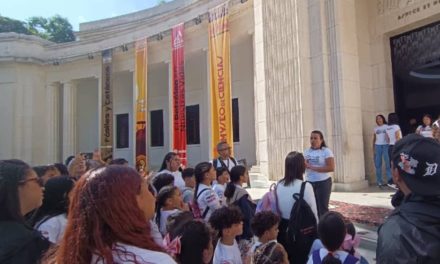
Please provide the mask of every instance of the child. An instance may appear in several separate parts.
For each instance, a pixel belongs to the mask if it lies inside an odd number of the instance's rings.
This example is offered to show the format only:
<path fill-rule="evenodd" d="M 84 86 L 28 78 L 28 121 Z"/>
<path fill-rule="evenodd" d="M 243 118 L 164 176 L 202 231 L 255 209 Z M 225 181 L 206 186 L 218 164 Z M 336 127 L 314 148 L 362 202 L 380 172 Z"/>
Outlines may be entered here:
<path fill-rule="evenodd" d="M 172 186 L 167 186 L 162 188 L 159 192 L 157 196 L 156 205 L 156 222 L 159 228 L 160 233 L 165 236 L 167 232 L 166 227 L 168 217 L 185 209 L 181 196 L 180 191 L 178 187 Z"/>
<path fill-rule="evenodd" d="M 359 263 L 359 259 L 353 256 L 347 252 L 342 249 L 343 244 L 347 233 L 345 224 L 343 216 L 339 213 L 331 211 L 326 213 L 322 216 L 318 225 L 318 233 L 324 247 L 318 250 L 315 250 L 309 258 L 307 264 L 334 263 L 355 264 Z"/>
<path fill-rule="evenodd" d="M 213 211 L 221 207 L 219 198 L 216 193 L 212 190 L 211 183 L 215 180 L 216 176 L 216 172 L 212 164 L 208 162 L 202 162 L 196 165 L 194 172 L 196 183 L 192 205 L 193 213 L 196 218 L 200 218 L 206 221 L 208 220 Z M 197 208 L 199 210 L 194 210 Z"/>
<path fill-rule="evenodd" d="M 168 186 L 174 186 L 174 177 L 172 174 L 166 173 L 160 173 L 162 174 L 155 175 L 152 180 L 152 184 L 155 189 L 155 193 L 158 194 L 163 187 Z"/>
<path fill-rule="evenodd" d="M 225 192 L 226 185 L 229 181 L 229 173 L 228 168 L 224 167 L 220 167 L 216 169 L 216 174 L 217 184 L 216 182 L 213 186 L 213 189 L 217 194 L 220 200 L 221 205 L 226 205 L 226 199 L 224 195 L 224 190 Z"/>
<path fill-rule="evenodd" d="M 253 264 L 289 264 L 288 255 L 283 246 L 275 240 L 273 240 L 264 244 L 257 248 L 253 256 Z"/>
<path fill-rule="evenodd" d="M 182 194 L 183 202 L 186 203 L 190 203 L 194 196 L 194 188 L 196 183 L 195 180 L 194 169 L 192 168 L 185 168 L 182 173 L 182 177 L 185 183 L 185 187 L 182 190 Z"/>
<path fill-rule="evenodd" d="M 258 247 L 271 241 L 277 242 L 278 229 L 280 218 L 275 214 L 270 211 L 264 211 L 256 214 L 251 223 L 252 230 L 254 235 L 258 237 L 258 241 L 255 242 L 251 250 L 252 255 Z"/>
<path fill-rule="evenodd" d="M 215 249 L 214 254 L 213 264 L 221 264 L 225 263 L 236 264 L 241 264 L 243 263 L 238 245 L 235 238 L 243 233 L 243 216 L 239 209 L 235 207 L 221 207 L 213 212 L 209 220 L 210 225 L 218 232 L 219 239 Z"/>

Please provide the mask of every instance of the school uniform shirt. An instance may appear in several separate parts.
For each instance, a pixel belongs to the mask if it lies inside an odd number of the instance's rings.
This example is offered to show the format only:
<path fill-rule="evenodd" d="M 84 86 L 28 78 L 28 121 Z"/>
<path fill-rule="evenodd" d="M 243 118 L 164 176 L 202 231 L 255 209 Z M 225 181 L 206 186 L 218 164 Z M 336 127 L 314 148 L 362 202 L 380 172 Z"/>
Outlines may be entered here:
<path fill-rule="evenodd" d="M 222 206 L 226 205 L 226 197 L 224 196 L 225 186 L 226 185 L 219 184 L 217 183 L 213 185 L 213 189 L 219 198 Z"/>
<path fill-rule="evenodd" d="M 387 145 L 388 143 L 387 139 L 387 135 L 386 130 L 387 132 L 388 125 L 384 124 L 385 125 L 378 126 L 374 128 L 374 132 L 376 137 L 375 144 L 376 145 Z"/>
<path fill-rule="evenodd" d="M 67 222 L 67 218 L 66 214 L 61 214 L 50 218 L 46 220 L 42 223 L 38 223 L 36 224 L 37 228 L 38 231 L 53 244 L 58 244 L 59 242 L 62 238 L 64 234 L 66 228 Z"/>
<path fill-rule="evenodd" d="M 387 134 L 389 140 L 388 144 L 391 145 L 395 145 L 396 141 L 396 132 L 401 131 L 400 126 L 396 124 L 392 125 L 388 125 L 386 130 L 386 134 Z"/>
<path fill-rule="evenodd" d="M 197 195 L 199 195 L 197 199 L 197 203 L 201 213 L 202 214 L 204 213 L 206 208 L 210 208 L 209 209 L 204 219 L 206 221 L 208 221 L 213 211 L 221 207 L 220 200 L 218 196 L 213 189 L 209 186 L 203 184 L 199 184 Z M 201 194 L 202 190 L 209 188 L 207 190 L 202 193 Z"/>
<path fill-rule="evenodd" d="M 326 164 L 326 159 L 334 157 L 333 153 L 329 148 L 325 147 L 318 149 L 314 149 L 310 148 L 306 150 L 305 149 L 304 156 L 306 160 L 311 166 L 318 167 L 324 167 Z M 329 173 L 317 172 L 313 170 L 307 169 L 306 170 L 307 181 L 313 182 L 326 180 L 330 177 Z"/>
<path fill-rule="evenodd" d="M 162 210 L 160 214 L 160 225 L 159 230 L 160 232 L 164 237 L 167 233 L 166 227 L 167 221 L 169 216 L 177 213 L 181 211 L 177 209 L 173 209 L 175 210 Z"/>
<path fill-rule="evenodd" d="M 174 186 L 178 187 L 181 192 L 185 187 L 185 183 L 182 177 L 181 172 L 177 170 L 178 171 L 172 172 L 166 169 L 157 173 L 155 177 L 163 173 L 167 173 L 173 175 L 174 179 Z"/>
<path fill-rule="evenodd" d="M 431 126 L 425 126 L 425 127 L 421 125 L 417 128 L 416 132 L 417 131 L 419 131 L 419 134 L 424 137 L 428 137 L 432 138 L 433 136 L 432 130 Z"/>
<path fill-rule="evenodd" d="M 151 229 L 150 233 L 154 242 L 158 245 L 162 247 L 163 245 L 163 237 L 159 230 L 159 228 L 154 220 L 151 220 L 149 221 L 150 225 L 150 229 Z"/>
<path fill-rule="evenodd" d="M 176 264 L 176 262 L 168 255 L 164 253 L 150 250 L 141 248 L 135 246 L 129 245 L 122 243 L 116 243 L 114 247 L 113 254 L 113 261 L 116 263 L 134 263 L 134 259 L 132 255 L 136 256 L 137 263 L 144 263 L 165 264 Z M 97 255 L 93 255 L 91 263 L 105 264 L 102 258 L 98 257 Z M 118 254 L 120 251 L 130 253 L 128 254 Z M 117 252 L 116 247 L 118 250 Z"/>
<path fill-rule="evenodd" d="M 343 264 L 349 254 L 348 252 L 340 250 L 338 250 L 334 252 L 333 253 L 336 259 L 337 257 L 341 262 Z M 322 248 L 319 250 L 319 254 L 321 261 L 328 255 L 328 251 L 326 248 Z M 309 258 L 307 264 L 314 264 L 313 259 L 313 254 L 309 256 Z M 359 261 L 357 261 L 356 264 L 359 264 Z"/>
<path fill-rule="evenodd" d="M 278 199 L 278 203 L 279 209 L 281 213 L 281 217 L 284 219 L 289 219 L 290 217 L 291 210 L 295 202 L 292 195 L 296 193 L 300 193 L 301 186 L 303 181 L 299 180 L 300 179 L 296 179 L 286 187 L 282 182 L 278 183 L 276 188 L 276 192 Z M 310 207 L 318 223 L 319 218 L 318 217 L 316 201 L 314 191 L 312 186 L 310 183 L 306 183 L 304 193 L 304 199 Z"/>
<path fill-rule="evenodd" d="M 219 240 L 216 246 L 213 259 L 213 264 L 242 264 L 242 260 L 240 251 L 237 243 L 235 239 L 233 245 L 226 245 L 224 244 Z"/>

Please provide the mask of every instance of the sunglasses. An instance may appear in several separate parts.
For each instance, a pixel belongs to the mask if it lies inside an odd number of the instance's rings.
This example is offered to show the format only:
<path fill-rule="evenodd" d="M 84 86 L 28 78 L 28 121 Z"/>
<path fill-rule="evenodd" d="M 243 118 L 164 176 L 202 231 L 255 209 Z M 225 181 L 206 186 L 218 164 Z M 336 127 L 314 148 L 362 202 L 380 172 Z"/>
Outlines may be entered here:
<path fill-rule="evenodd" d="M 43 187 L 44 185 L 42 179 L 38 177 L 32 177 L 34 178 L 30 178 L 25 180 L 20 181 L 19 184 L 23 185 L 27 183 L 28 182 L 30 182 L 35 181 L 39 186 Z"/>

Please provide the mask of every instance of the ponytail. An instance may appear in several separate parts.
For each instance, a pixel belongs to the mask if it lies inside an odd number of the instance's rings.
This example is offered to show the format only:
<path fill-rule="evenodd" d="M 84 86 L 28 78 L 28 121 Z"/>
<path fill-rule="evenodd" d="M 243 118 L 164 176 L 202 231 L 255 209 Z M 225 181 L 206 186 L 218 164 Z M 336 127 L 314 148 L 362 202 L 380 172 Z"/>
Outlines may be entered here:
<path fill-rule="evenodd" d="M 207 162 L 202 162 L 198 164 L 197 164 L 194 169 L 195 180 L 196 182 L 193 200 L 196 202 L 197 202 L 197 196 L 200 183 L 202 183 L 205 177 L 205 174 L 210 170 L 213 165 L 211 163 Z"/>
<path fill-rule="evenodd" d="M 166 200 L 172 197 L 178 189 L 177 187 L 173 186 L 166 186 L 161 189 L 157 195 L 156 208 L 155 210 L 156 214 L 155 220 L 159 228 L 160 228 L 161 210 L 162 208 L 165 204 Z"/>
<path fill-rule="evenodd" d="M 330 252 L 322 259 L 321 263 L 324 264 L 342 264 L 342 263 L 339 259 L 334 256 L 332 252 Z"/>
<path fill-rule="evenodd" d="M 233 197 L 236 188 L 235 184 L 239 182 L 241 176 L 245 175 L 247 168 L 241 165 L 237 165 L 231 169 L 230 176 L 230 181 L 227 185 L 224 194 L 224 196 L 229 199 Z"/>
<path fill-rule="evenodd" d="M 236 187 L 234 182 L 230 181 L 227 185 L 224 192 L 224 196 L 229 199 L 232 198 L 233 195 L 235 191 Z"/>

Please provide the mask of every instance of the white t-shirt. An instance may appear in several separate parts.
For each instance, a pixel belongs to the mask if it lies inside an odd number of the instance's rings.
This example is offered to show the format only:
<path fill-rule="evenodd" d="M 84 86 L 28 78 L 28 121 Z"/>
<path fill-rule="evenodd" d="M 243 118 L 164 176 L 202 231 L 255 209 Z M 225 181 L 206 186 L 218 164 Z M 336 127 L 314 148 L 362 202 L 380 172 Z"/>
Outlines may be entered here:
<path fill-rule="evenodd" d="M 67 218 L 66 214 L 61 214 L 56 216 L 55 216 L 48 219 L 41 224 L 36 223 L 38 224 L 35 226 L 38 226 L 37 230 L 40 231 L 43 236 L 48 239 L 51 243 L 56 244 L 60 243 L 59 242 L 62 238 L 64 234 L 66 228 L 67 222 Z"/>
<path fill-rule="evenodd" d="M 388 144 L 386 135 L 388 134 L 386 133 L 388 125 L 384 124 L 385 125 L 378 126 L 374 128 L 374 132 L 376 137 L 375 144 L 378 145 L 386 145 Z"/>
<path fill-rule="evenodd" d="M 159 229 L 160 233 L 164 236 L 168 233 L 167 232 L 166 228 L 167 220 L 169 216 L 174 214 L 180 212 L 180 210 L 176 209 L 172 210 L 162 210 L 160 214 L 160 225 Z"/>
<path fill-rule="evenodd" d="M 163 173 L 167 173 L 173 175 L 174 179 L 174 186 L 178 187 L 181 192 L 185 187 L 185 183 L 182 177 L 181 172 L 177 170 L 178 171 L 172 172 L 166 169 L 157 173 L 155 177 Z"/>
<path fill-rule="evenodd" d="M 144 263 L 165 264 L 176 264 L 176 262 L 168 255 L 164 253 L 141 248 L 134 246 L 129 245 L 122 243 L 116 243 L 115 248 L 118 248 L 119 250 L 134 254 L 136 257 L 137 263 Z M 131 254 L 127 254 L 119 256 L 118 252 L 114 248 L 113 253 L 113 261 L 117 263 L 134 263 L 134 259 L 133 259 Z M 91 263 L 96 264 L 94 263 L 104 264 L 105 262 L 101 259 L 97 262 L 98 258 L 99 259 L 97 255 L 93 255 Z"/>
<path fill-rule="evenodd" d="M 283 183 L 278 183 L 276 191 L 278 199 L 278 205 L 281 213 L 281 217 L 285 219 L 289 219 L 292 207 L 295 203 L 295 199 L 291 196 L 296 193 L 300 193 L 301 184 L 304 182 L 298 179 L 295 179 L 294 182 L 285 187 Z M 319 219 L 317 212 L 317 208 L 315 196 L 313 189 L 310 183 L 306 183 L 304 194 L 304 199 L 310 207 L 315 216 L 317 223 Z"/>
<path fill-rule="evenodd" d="M 236 166 L 232 159 L 230 158 L 226 159 L 228 160 L 222 160 L 224 164 L 225 164 L 228 169 L 228 171 L 231 171 L 232 168 Z M 219 158 L 217 158 L 218 162 L 217 160 L 217 167 L 215 168 L 218 168 L 222 167 L 222 166 L 221 162 Z M 211 162 L 214 166 L 214 160 L 213 160 Z"/>
<path fill-rule="evenodd" d="M 424 137 L 428 137 L 432 138 L 433 136 L 432 130 L 431 126 L 427 126 L 423 127 L 421 124 L 417 129 L 416 132 L 417 130 L 419 134 Z"/>
<path fill-rule="evenodd" d="M 206 208 L 209 207 L 209 209 L 204 219 L 206 221 L 208 221 L 213 211 L 221 207 L 220 200 L 219 198 L 212 188 L 208 186 L 203 184 L 199 184 L 197 195 L 199 195 L 197 199 L 197 203 L 199 208 L 200 208 L 200 213 L 202 214 L 204 213 Z M 202 193 L 201 194 L 202 190 L 207 189 L 208 187 L 208 190 Z"/>
<path fill-rule="evenodd" d="M 163 245 L 163 237 L 159 230 L 159 228 L 154 220 L 150 220 L 150 227 L 151 231 L 150 232 L 153 239 L 156 244 L 162 247 Z"/>
<path fill-rule="evenodd" d="M 318 167 L 324 167 L 326 164 L 326 159 L 334 157 L 333 153 L 332 152 L 329 148 L 324 147 L 320 149 L 314 149 L 310 148 L 306 150 L 305 149 L 304 156 L 305 158 L 308 163 L 313 166 Z M 314 182 L 327 180 L 330 176 L 328 173 L 318 172 L 308 169 L 306 169 L 306 171 L 307 181 Z"/>
<path fill-rule="evenodd" d="M 388 125 L 386 131 L 387 136 L 388 134 L 389 141 L 389 145 L 395 145 L 396 141 L 396 132 L 402 133 L 399 131 L 401 131 L 400 126 L 396 124 L 392 125 Z"/>
<path fill-rule="evenodd" d="M 240 251 L 237 243 L 234 239 L 234 244 L 230 246 L 224 244 L 219 240 L 216 246 L 214 254 L 213 263 L 214 264 L 242 264 L 242 260 Z"/>
<path fill-rule="evenodd" d="M 225 187 L 225 185 L 219 184 L 217 183 L 213 185 L 213 189 L 219 198 L 220 200 L 220 204 L 223 205 L 221 206 L 226 205 L 226 199 L 224 195 Z"/>
<path fill-rule="evenodd" d="M 344 262 L 347 257 L 349 253 L 345 251 L 338 250 L 333 253 L 335 257 L 339 259 L 342 262 L 340 263 L 344 263 Z M 321 248 L 319 252 L 320 257 L 321 261 L 328 255 L 328 250 L 325 248 Z M 309 256 L 309 258 L 307 264 L 314 264 L 313 259 L 313 254 Z M 355 263 L 357 264 L 360 262 L 358 261 Z"/>

